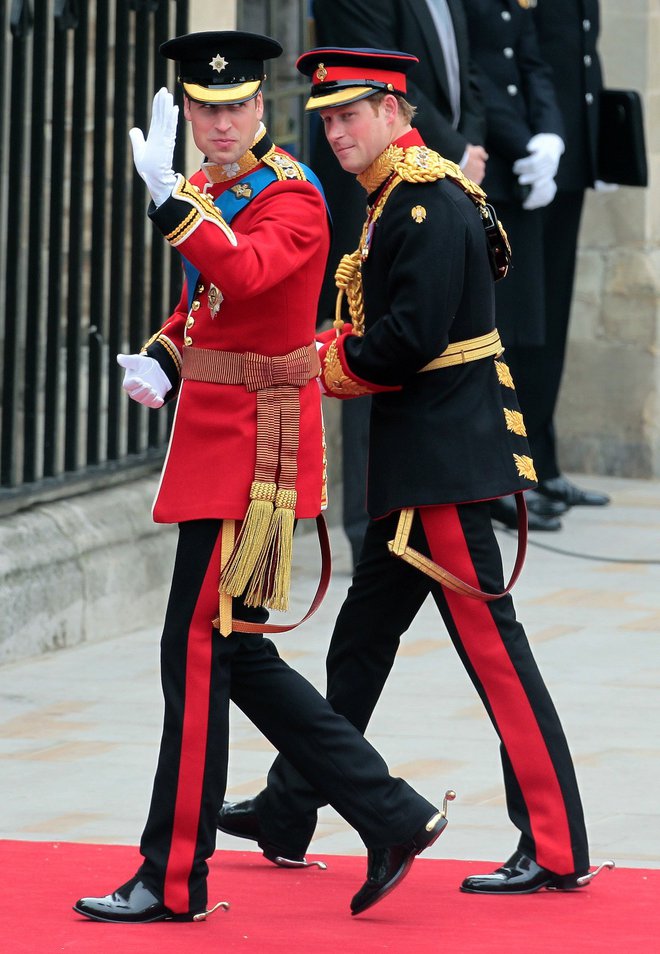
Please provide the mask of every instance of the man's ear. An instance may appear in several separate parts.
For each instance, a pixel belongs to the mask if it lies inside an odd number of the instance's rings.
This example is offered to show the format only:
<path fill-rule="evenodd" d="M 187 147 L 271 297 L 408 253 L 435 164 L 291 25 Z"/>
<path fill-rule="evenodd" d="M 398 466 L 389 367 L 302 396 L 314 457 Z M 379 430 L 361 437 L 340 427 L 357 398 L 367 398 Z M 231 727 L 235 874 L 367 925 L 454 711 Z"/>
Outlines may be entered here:
<path fill-rule="evenodd" d="M 183 103 L 183 110 L 185 119 L 190 122 L 192 118 L 191 110 L 190 105 L 190 99 L 184 92 Z"/>
<path fill-rule="evenodd" d="M 385 118 L 388 123 L 393 123 L 396 119 L 399 113 L 399 102 L 393 94 L 387 93 L 381 103 L 381 104 Z"/>
<path fill-rule="evenodd" d="M 255 104 L 256 116 L 259 121 L 263 118 L 264 110 L 264 103 L 263 94 L 261 90 L 256 94 L 255 100 Z"/>

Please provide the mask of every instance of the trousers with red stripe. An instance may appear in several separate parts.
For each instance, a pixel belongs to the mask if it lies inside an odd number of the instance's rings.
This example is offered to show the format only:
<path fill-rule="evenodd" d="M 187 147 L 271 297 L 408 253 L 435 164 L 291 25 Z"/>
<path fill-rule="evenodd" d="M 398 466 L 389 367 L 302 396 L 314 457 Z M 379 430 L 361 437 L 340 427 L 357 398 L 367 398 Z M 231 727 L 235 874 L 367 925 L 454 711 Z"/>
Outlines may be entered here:
<path fill-rule="evenodd" d="M 500 739 L 507 805 L 511 820 L 520 832 L 519 849 L 545 868 L 559 875 L 586 871 L 590 862 L 582 807 L 571 756 L 557 712 L 538 669 L 522 625 L 517 621 L 511 596 L 486 603 L 449 591 L 388 551 L 386 542 L 394 538 L 398 519 L 397 512 L 379 521 L 370 521 L 352 583 L 337 620 L 327 658 L 327 696 L 332 705 L 364 732 L 395 660 L 400 639 L 431 592 L 457 652 L 482 701 Z M 486 502 L 421 508 L 415 514 L 409 545 L 428 556 L 464 581 L 492 593 L 504 589 L 501 557 Z M 316 826 L 316 811 L 323 801 L 280 754 L 270 770 L 267 787 L 256 797 L 261 827 L 280 844 L 285 837 L 290 850 L 303 853 Z M 434 723 L 442 716 L 440 700 Z M 439 743 L 430 737 L 429 747 Z"/>
<path fill-rule="evenodd" d="M 280 659 L 272 642 L 259 635 L 233 633 L 223 638 L 211 625 L 217 613 L 222 523 L 216 519 L 181 523 L 173 579 L 161 644 L 161 670 L 165 709 L 163 731 L 149 814 L 139 848 L 145 859 L 137 875 L 172 912 L 181 914 L 206 910 L 208 861 L 215 848 L 215 816 L 224 796 L 227 776 L 230 696 L 259 729 L 358 832 L 370 849 L 407 842 L 433 815 L 437 809 L 401 779 L 391 777 L 382 758 L 345 717 L 339 716 L 309 682 Z M 267 612 L 248 609 L 235 600 L 234 616 L 264 622 Z"/>

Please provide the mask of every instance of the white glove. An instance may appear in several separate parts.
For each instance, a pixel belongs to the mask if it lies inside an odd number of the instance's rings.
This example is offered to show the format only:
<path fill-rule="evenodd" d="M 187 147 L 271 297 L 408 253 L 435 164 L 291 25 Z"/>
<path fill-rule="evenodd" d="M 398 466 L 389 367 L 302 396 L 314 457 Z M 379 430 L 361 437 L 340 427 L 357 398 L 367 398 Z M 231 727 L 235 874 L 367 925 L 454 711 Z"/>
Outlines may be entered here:
<path fill-rule="evenodd" d="M 154 96 L 151 121 L 146 142 L 141 128 L 130 128 L 129 135 L 133 152 L 134 163 L 138 173 L 146 183 L 156 206 L 162 205 L 171 194 L 177 180 L 172 167 L 178 117 L 178 106 L 174 106 L 172 94 L 164 86 Z"/>
<path fill-rule="evenodd" d="M 615 183 L 609 183 L 602 180 L 594 180 L 594 191 L 598 193 L 604 194 L 611 193 L 618 191 L 619 185 Z"/>
<path fill-rule="evenodd" d="M 171 382 L 158 363 L 154 358 L 141 354 L 133 354 L 129 355 L 117 354 L 117 363 L 126 370 L 122 386 L 132 399 L 145 406 L 156 409 L 163 405 L 165 396 L 172 388 Z"/>
<path fill-rule="evenodd" d="M 513 165 L 513 171 L 518 177 L 521 185 L 534 184 L 539 178 L 554 178 L 557 172 L 560 158 L 564 151 L 564 142 L 558 135 L 550 133 L 539 133 L 531 138 L 527 144 L 528 155 L 517 160 Z"/>
<path fill-rule="evenodd" d="M 555 179 L 550 177 L 539 179 L 534 182 L 528 195 L 522 205 L 523 209 L 528 210 L 532 210 L 544 207 L 550 204 L 556 195 L 557 189 Z"/>

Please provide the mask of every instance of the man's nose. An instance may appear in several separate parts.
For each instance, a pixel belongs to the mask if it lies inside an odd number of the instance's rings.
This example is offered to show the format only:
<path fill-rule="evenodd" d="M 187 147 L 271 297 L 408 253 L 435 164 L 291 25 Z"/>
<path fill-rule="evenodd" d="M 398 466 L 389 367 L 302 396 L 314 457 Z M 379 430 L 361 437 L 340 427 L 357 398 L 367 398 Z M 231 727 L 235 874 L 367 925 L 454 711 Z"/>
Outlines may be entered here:
<path fill-rule="evenodd" d="M 229 129 L 232 124 L 231 115 L 227 112 L 222 111 L 222 112 L 219 111 L 216 115 L 214 125 L 219 130 L 225 131 Z"/>

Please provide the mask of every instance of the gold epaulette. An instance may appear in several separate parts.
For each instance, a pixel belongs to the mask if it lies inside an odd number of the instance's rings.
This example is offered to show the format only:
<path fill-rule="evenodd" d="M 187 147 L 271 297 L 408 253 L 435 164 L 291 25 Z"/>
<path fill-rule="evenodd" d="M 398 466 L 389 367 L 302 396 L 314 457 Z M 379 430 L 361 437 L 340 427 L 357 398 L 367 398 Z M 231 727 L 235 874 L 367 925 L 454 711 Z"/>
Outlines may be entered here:
<path fill-rule="evenodd" d="M 237 240 L 233 232 L 214 203 L 213 197 L 206 193 L 179 173 L 171 197 L 184 203 L 188 208 L 187 214 L 184 210 L 174 229 L 165 235 L 166 240 L 174 247 L 186 240 L 203 221 L 210 221 L 219 227 L 233 246 L 237 246 Z"/>
<path fill-rule="evenodd" d="M 445 177 L 451 179 L 465 192 L 480 204 L 485 202 L 486 195 L 476 183 L 466 177 L 458 165 L 425 146 L 413 146 L 403 150 L 398 150 L 403 154 L 401 159 L 394 162 L 394 169 L 398 176 L 405 182 L 414 183 L 436 181 Z"/>
<path fill-rule="evenodd" d="M 402 181 L 413 184 L 437 181 L 446 177 L 453 181 L 478 204 L 484 204 L 487 196 L 478 185 L 464 175 L 459 166 L 428 147 L 415 145 L 405 149 L 392 144 L 362 173 L 356 178 L 370 194 L 393 173 Z"/>
<path fill-rule="evenodd" d="M 263 163 L 271 168 L 276 173 L 278 180 L 283 181 L 289 180 L 306 181 L 307 178 L 300 164 L 288 156 L 274 150 L 274 149 L 265 154 L 262 159 Z"/>

